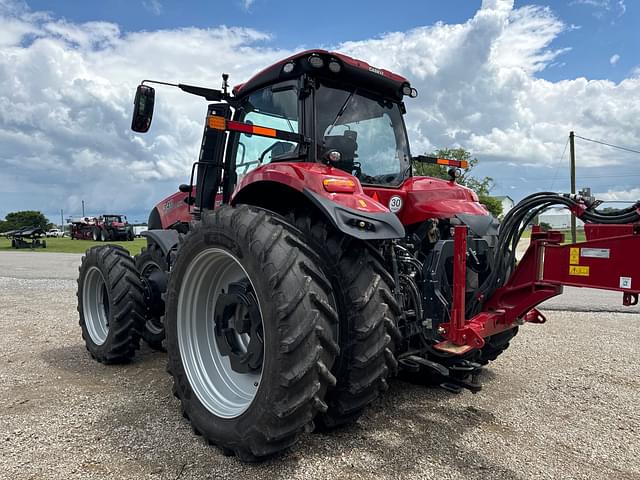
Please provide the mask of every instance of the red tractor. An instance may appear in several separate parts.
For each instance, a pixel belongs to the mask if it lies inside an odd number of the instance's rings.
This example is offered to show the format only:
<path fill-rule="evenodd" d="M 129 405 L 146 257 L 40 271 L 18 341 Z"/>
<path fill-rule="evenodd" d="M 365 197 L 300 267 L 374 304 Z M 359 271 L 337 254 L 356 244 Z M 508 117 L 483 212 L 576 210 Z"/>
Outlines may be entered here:
<path fill-rule="evenodd" d="M 528 196 L 508 214 L 501 225 L 483 208 L 474 192 L 456 183 L 457 171 L 465 162 L 411 155 L 404 122 L 405 100 L 418 94 L 404 77 L 338 53 L 316 50 L 303 52 L 270 66 L 229 93 L 225 74 L 221 90 L 179 84 L 174 86 L 209 100 L 200 155 L 192 170 L 191 181 L 155 207 L 150 215 L 146 249 L 134 259 L 120 247 L 104 246 L 90 248 L 83 260 L 79 276 L 78 307 L 85 345 L 95 359 L 106 364 L 131 360 L 142 336 L 155 348 L 166 348 L 176 396 L 196 433 L 246 462 L 268 457 L 294 444 L 299 433 L 314 428 L 329 429 L 351 423 L 388 387 L 387 379 L 397 374 L 425 377 L 452 391 L 481 389 L 476 377 L 482 366 L 499 357 L 524 322 L 542 323 L 545 319 L 535 306 L 562 291 L 563 284 L 621 290 L 627 305 L 638 301 L 640 261 L 634 253 L 640 245 L 639 206 L 615 212 L 599 212 L 593 199 L 545 192 Z M 544 209 L 557 205 L 565 206 L 586 223 L 587 243 L 563 246 L 561 233 L 534 231 L 528 252 L 516 263 L 515 248 L 525 227 Z M 145 80 L 136 93 L 132 130 L 145 133 L 151 125 L 155 93 Z M 430 162 L 450 166 L 450 181 L 412 176 L 412 162 Z"/>
<path fill-rule="evenodd" d="M 71 238 L 74 239 L 100 241 L 111 241 L 126 240 L 130 241 L 134 239 L 133 227 L 127 221 L 126 216 L 117 214 L 104 214 L 98 217 L 85 217 L 70 219 L 71 227 Z"/>

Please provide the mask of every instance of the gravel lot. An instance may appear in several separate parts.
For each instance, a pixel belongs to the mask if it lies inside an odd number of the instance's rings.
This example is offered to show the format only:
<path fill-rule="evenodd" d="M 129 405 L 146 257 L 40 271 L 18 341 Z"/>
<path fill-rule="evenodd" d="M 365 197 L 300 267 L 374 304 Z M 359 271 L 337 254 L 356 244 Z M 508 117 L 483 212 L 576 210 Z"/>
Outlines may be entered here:
<path fill-rule="evenodd" d="M 206 445 L 192 433 L 171 393 L 164 355 L 143 348 L 135 362 L 126 366 L 103 366 L 89 359 L 78 329 L 75 296 L 78 255 L 66 254 L 0 252 L 0 478 L 21 479 L 121 478 L 182 479 L 219 478 L 312 478 L 565 479 L 640 479 L 640 310 L 618 308 L 622 296 L 572 290 L 549 306 L 547 325 L 524 327 L 510 350 L 485 372 L 482 392 L 457 395 L 395 380 L 385 398 L 374 405 L 356 425 L 329 435 L 308 433 L 293 450 L 278 459 L 255 465 L 245 465 Z"/>

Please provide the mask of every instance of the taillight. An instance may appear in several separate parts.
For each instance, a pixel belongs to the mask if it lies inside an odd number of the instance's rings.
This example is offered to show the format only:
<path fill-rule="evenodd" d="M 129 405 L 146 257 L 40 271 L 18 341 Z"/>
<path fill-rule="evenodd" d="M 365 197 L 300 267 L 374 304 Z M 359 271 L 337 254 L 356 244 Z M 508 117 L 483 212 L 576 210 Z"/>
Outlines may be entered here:
<path fill-rule="evenodd" d="M 354 193 L 356 190 L 356 184 L 354 180 L 347 178 L 340 178 L 331 177 L 323 179 L 323 185 L 326 191 L 332 193 Z"/>

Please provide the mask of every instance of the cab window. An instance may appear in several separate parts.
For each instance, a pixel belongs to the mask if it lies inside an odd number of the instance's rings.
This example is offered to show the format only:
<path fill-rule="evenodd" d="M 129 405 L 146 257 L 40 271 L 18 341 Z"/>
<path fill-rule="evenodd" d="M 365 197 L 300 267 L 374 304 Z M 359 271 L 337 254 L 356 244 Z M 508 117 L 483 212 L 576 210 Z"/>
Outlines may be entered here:
<path fill-rule="evenodd" d="M 280 85 L 263 89 L 251 94 L 242 105 L 242 113 L 239 118 L 242 122 L 288 132 L 299 133 L 298 108 L 298 95 L 296 86 L 284 86 Z M 235 161 L 237 176 L 241 177 L 259 166 L 275 161 L 279 161 L 295 158 L 298 147 L 297 142 L 288 141 L 242 133 L 239 137 L 239 141 Z"/>

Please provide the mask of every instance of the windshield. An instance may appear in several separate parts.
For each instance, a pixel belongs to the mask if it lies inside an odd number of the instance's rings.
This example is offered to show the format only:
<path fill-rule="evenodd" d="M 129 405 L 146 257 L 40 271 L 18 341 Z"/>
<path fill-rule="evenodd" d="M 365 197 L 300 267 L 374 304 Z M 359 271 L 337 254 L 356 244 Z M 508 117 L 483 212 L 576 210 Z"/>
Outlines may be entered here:
<path fill-rule="evenodd" d="M 344 90 L 321 83 L 316 94 L 316 112 L 318 157 L 325 158 L 328 151 L 337 150 L 340 154 L 340 161 L 332 162 L 335 166 L 355 175 L 362 183 L 389 186 L 396 186 L 402 183 L 409 170 L 409 151 L 401 112 L 398 104 L 390 101 L 372 98 L 357 90 Z"/>
<path fill-rule="evenodd" d="M 119 216 L 114 215 L 110 215 L 108 216 L 104 216 L 103 218 L 105 222 L 116 222 L 120 223 L 122 222 L 122 218 Z"/>

